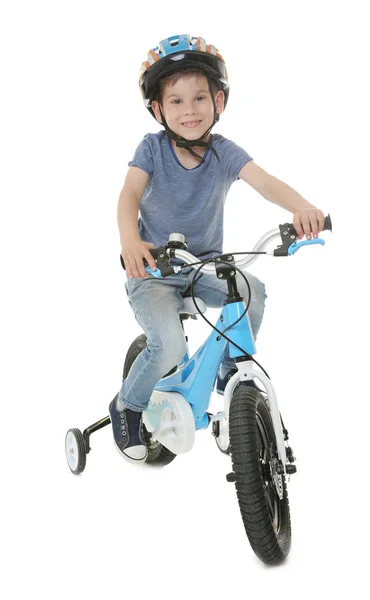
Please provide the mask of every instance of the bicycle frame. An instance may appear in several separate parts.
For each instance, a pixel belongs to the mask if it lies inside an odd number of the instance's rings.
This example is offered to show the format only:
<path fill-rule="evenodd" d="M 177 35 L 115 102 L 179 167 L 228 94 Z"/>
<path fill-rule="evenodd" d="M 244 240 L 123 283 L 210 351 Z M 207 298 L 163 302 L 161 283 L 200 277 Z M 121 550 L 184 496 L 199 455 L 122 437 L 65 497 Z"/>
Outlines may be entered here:
<path fill-rule="evenodd" d="M 255 353 L 254 339 L 248 315 L 244 314 L 245 305 L 237 290 L 234 265 L 238 271 L 249 265 L 261 254 L 277 256 L 290 256 L 303 246 L 326 243 L 319 238 L 297 242 L 297 234 L 292 224 L 286 223 L 262 236 L 251 252 L 240 252 L 236 254 L 248 254 L 247 258 L 234 261 L 233 254 L 216 256 L 212 265 L 208 259 L 202 266 L 205 272 L 216 272 L 219 278 L 225 277 L 228 285 L 227 302 L 222 309 L 215 328 L 204 343 L 190 359 L 187 352 L 181 364 L 177 366 L 176 372 L 162 378 L 153 389 L 147 409 L 143 411 L 143 424 L 150 435 L 147 442 L 152 452 L 152 464 L 165 464 L 177 454 L 189 451 L 193 446 L 196 429 L 206 429 L 212 421 L 218 421 L 218 433 L 214 432 L 219 450 L 229 453 L 230 444 L 228 429 L 230 403 L 236 386 L 240 382 L 256 379 L 261 382 L 267 394 L 266 403 L 270 411 L 275 435 L 279 464 L 276 465 L 275 448 L 271 449 L 274 457 L 270 469 L 280 500 L 284 497 L 280 478 L 284 472 L 289 475 L 296 472 L 296 467 L 291 464 L 295 459 L 287 443 L 288 435 L 282 423 L 274 389 L 270 380 L 264 372 L 256 369 L 255 364 L 249 357 Z M 183 263 L 193 266 L 203 262 L 186 250 L 187 246 L 184 235 L 180 233 L 172 233 L 166 245 L 150 250 L 158 268 L 153 272 L 148 265 L 145 270 L 158 278 L 181 271 L 184 265 L 170 266 L 170 258 L 179 259 Z M 90 450 L 89 442 L 91 434 L 111 423 L 109 415 L 85 429 L 83 433 L 77 428 L 68 430 L 65 444 L 68 463 L 72 472 L 77 475 L 85 469 L 86 455 Z M 210 416 L 207 410 L 222 359 L 227 347 L 230 357 L 234 359 L 238 370 L 229 380 L 224 391 L 224 411 Z M 157 453 L 157 442 L 173 454 L 167 457 Z M 332 231 L 331 217 L 326 215 L 323 230 Z M 276 237 L 283 243 L 273 250 L 266 248 Z M 234 471 L 227 476 L 227 481 L 236 481 Z M 124 258 L 120 255 L 121 265 L 125 269 Z M 219 333 L 227 333 L 229 341 Z M 135 348 L 136 339 L 130 347 Z"/>
<path fill-rule="evenodd" d="M 154 388 L 154 392 L 180 393 L 190 406 L 194 417 L 196 430 L 207 428 L 210 422 L 210 418 L 207 411 L 221 361 L 228 343 L 231 358 L 241 358 L 240 350 L 221 336 L 214 329 L 207 339 L 191 358 L 186 354 L 183 361 L 176 372 L 160 380 Z M 211 420 L 228 419 L 230 402 L 235 385 L 240 381 L 250 380 L 254 378 L 260 380 L 266 390 L 276 437 L 278 453 L 280 459 L 285 469 L 286 459 L 286 453 L 284 439 L 276 397 L 272 384 L 266 375 L 255 369 L 252 360 L 237 362 L 238 371 L 229 381 L 224 392 L 224 412 L 214 415 Z M 250 355 L 255 353 L 255 344 L 248 313 L 237 324 L 227 331 L 227 336 Z M 238 320 L 245 310 L 244 302 L 239 301 L 227 304 L 222 309 L 215 327 L 222 332 L 233 323 Z M 147 411 L 151 410 L 150 403 Z"/>
<path fill-rule="evenodd" d="M 287 473 L 287 450 L 275 392 L 270 380 L 265 374 L 255 369 L 253 360 L 242 360 L 245 353 L 251 355 L 255 353 L 254 341 L 249 319 L 246 315 L 237 323 L 245 309 L 244 304 L 236 294 L 237 289 L 232 282 L 236 274 L 222 266 L 218 275 L 227 279 L 229 293 L 233 299 L 224 306 L 216 326 L 220 332 L 227 331 L 230 342 L 214 330 L 190 360 L 187 354 L 175 373 L 163 378 L 155 387 L 151 396 L 148 407 L 143 413 L 143 422 L 150 430 L 153 437 L 175 454 L 190 451 L 194 442 L 194 434 L 197 429 L 206 429 L 211 421 L 224 420 L 228 423 L 230 403 L 235 386 L 238 382 L 255 379 L 260 381 L 267 393 L 267 398 L 275 434 L 278 457 L 280 463 L 279 468 Z M 302 246 L 325 243 L 321 238 L 296 242 L 297 234 L 292 224 L 286 223 L 279 226 L 279 230 L 271 230 L 259 240 L 248 258 L 234 262 L 235 266 L 240 268 L 252 263 L 265 247 L 275 238 L 280 237 L 282 242 L 275 250 L 262 252 L 276 256 L 287 256 L 293 254 Z M 153 272 L 148 265 L 145 270 L 157 277 L 162 277 L 179 271 L 181 267 L 170 267 L 169 262 L 170 258 L 180 259 L 186 264 L 197 264 L 197 258 L 188 252 L 184 235 L 177 233 L 172 233 L 167 244 L 151 251 L 152 255 L 156 260 L 157 269 Z M 229 381 L 224 392 L 224 412 L 213 416 L 207 413 L 210 398 L 215 382 L 226 344 L 229 344 L 230 357 L 235 358 L 238 371 Z M 204 271 L 218 271 L 218 267 L 235 261 L 231 254 L 215 257 L 215 265 L 203 264 Z M 330 215 L 325 218 L 324 229 L 332 230 Z M 234 343 L 243 349 L 243 356 Z"/>

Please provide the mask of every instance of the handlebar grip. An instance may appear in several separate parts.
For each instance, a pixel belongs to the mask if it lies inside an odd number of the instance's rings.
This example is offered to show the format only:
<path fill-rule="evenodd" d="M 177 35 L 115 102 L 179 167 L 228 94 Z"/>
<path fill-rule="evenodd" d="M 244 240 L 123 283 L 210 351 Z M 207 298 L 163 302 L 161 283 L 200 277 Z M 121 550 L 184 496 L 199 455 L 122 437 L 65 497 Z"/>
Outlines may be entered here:
<path fill-rule="evenodd" d="M 325 217 L 324 226 L 324 230 L 328 230 L 332 232 L 332 224 L 330 214 L 329 214 Z"/>
<path fill-rule="evenodd" d="M 324 222 L 324 226 L 323 231 L 327 230 L 332 232 L 332 224 L 330 214 L 328 214 L 325 218 Z M 297 235 L 297 233 L 292 223 L 289 226 L 294 234 Z"/>

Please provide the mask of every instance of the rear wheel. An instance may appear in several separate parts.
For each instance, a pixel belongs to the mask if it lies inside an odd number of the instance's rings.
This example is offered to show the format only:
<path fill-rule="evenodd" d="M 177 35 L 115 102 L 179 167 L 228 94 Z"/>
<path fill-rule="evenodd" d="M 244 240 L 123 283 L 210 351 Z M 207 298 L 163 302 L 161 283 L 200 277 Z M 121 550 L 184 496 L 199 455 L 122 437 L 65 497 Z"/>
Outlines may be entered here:
<path fill-rule="evenodd" d="M 252 548 L 256 555 L 266 564 L 273 565 L 281 563 L 289 554 L 291 543 L 291 529 L 289 503 L 284 472 L 279 474 L 275 434 L 269 410 L 265 400 L 259 392 L 252 388 L 240 387 L 234 392 L 230 406 L 229 422 L 230 432 L 230 447 L 238 501 L 246 533 Z"/>
<path fill-rule="evenodd" d="M 157 466 L 164 466 L 172 462 L 177 455 L 173 453 L 159 442 L 153 438 L 151 436 L 144 426 L 144 432 L 147 439 L 148 447 L 148 455 L 146 459 L 146 464 Z M 147 338 L 145 334 L 142 334 L 135 339 L 129 348 L 125 360 L 123 372 L 123 379 L 126 378 L 133 363 L 139 354 L 146 348 L 147 342 Z"/>

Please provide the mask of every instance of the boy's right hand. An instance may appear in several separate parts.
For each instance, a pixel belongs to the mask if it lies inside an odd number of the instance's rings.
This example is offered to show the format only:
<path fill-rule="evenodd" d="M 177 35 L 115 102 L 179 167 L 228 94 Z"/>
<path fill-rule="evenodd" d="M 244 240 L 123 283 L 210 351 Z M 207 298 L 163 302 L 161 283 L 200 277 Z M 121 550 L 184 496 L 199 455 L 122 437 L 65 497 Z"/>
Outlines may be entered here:
<path fill-rule="evenodd" d="M 150 268 L 154 271 L 158 268 L 148 248 L 155 248 L 154 244 L 149 242 L 145 242 L 139 239 L 139 240 L 129 242 L 125 244 L 122 244 L 121 254 L 125 264 L 127 275 L 130 278 L 134 277 L 137 278 L 148 278 L 149 276 L 144 267 L 143 259 L 146 259 Z"/>

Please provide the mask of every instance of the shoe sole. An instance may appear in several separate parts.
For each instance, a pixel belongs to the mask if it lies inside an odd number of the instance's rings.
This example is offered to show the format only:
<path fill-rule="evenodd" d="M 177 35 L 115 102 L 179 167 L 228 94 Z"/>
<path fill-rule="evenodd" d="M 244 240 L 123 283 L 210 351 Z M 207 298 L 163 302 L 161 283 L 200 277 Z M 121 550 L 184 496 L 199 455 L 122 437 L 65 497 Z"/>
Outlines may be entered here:
<path fill-rule="evenodd" d="M 148 455 L 148 449 L 145 457 L 140 459 L 136 459 L 131 457 L 126 454 L 119 448 L 114 439 L 113 438 L 113 442 L 115 447 L 117 451 L 120 455 L 122 457 L 128 462 L 136 464 L 145 463 L 147 459 Z"/>

